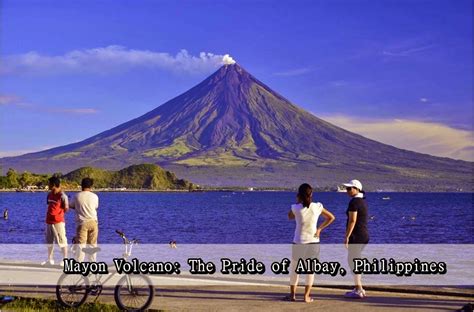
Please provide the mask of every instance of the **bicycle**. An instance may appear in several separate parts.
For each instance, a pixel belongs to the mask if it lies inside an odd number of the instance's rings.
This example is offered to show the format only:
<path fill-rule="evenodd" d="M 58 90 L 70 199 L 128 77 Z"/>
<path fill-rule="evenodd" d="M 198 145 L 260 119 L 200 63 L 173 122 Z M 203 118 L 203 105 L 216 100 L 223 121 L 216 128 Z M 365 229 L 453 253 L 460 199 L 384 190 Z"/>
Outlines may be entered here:
<path fill-rule="evenodd" d="M 56 296 L 61 305 L 65 307 L 71 307 L 76 308 L 82 305 L 86 300 L 89 295 L 96 295 L 94 302 L 98 299 L 103 289 L 103 285 L 118 273 L 114 272 L 102 282 L 103 275 L 95 274 L 95 278 L 91 283 L 89 277 L 75 274 L 67 274 L 63 273 L 58 280 L 56 288 Z M 114 292 L 114 297 L 116 304 L 121 310 L 132 311 L 142 311 L 148 308 L 151 304 L 154 298 L 155 290 L 149 277 L 144 275 L 127 274 L 120 278 L 115 287 Z M 122 257 L 126 260 L 131 256 L 132 246 L 138 243 L 137 239 L 128 240 L 123 232 L 117 230 L 116 233 L 120 235 L 125 246 L 125 252 Z M 101 250 L 97 247 L 91 248 L 84 248 L 80 249 L 86 254 L 91 255 Z"/>

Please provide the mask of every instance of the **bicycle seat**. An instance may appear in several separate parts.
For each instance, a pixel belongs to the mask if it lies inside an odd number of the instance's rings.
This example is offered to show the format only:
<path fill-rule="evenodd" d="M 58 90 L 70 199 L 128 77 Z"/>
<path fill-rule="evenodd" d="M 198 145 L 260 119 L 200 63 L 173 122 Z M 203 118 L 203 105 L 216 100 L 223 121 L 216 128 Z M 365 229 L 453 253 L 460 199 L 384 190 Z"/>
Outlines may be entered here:
<path fill-rule="evenodd" d="M 95 253 L 100 251 L 101 249 L 98 247 L 84 247 L 86 248 L 82 248 L 82 251 L 86 254 L 91 255 Z"/>

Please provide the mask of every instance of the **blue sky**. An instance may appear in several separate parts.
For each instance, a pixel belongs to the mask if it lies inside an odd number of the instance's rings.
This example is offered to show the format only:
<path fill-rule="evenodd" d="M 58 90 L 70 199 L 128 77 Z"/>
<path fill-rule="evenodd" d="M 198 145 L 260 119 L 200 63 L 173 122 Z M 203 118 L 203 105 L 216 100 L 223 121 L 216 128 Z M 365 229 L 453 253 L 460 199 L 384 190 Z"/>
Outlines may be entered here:
<path fill-rule="evenodd" d="M 229 54 L 249 72 L 294 103 L 322 118 L 348 129 L 389 144 L 435 155 L 474 160 L 472 129 L 473 118 L 472 1 L 457 0 L 367 1 L 139 1 L 20 1 L 2 0 L 1 4 L 0 123 L 0 156 L 18 154 L 79 141 L 143 114 L 192 87 L 218 68 L 223 55 Z"/>

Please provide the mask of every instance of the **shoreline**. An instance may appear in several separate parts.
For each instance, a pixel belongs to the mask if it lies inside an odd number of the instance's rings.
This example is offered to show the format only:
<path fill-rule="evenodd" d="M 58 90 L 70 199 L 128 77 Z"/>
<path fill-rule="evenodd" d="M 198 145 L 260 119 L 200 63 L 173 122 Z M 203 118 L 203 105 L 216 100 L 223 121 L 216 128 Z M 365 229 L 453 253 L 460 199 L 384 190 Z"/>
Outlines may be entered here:
<path fill-rule="evenodd" d="M 296 192 L 296 189 L 262 188 L 253 188 L 251 191 L 247 188 L 206 188 L 190 190 L 184 189 L 167 189 L 163 190 L 143 189 L 128 189 L 124 190 L 116 189 L 110 189 L 106 188 L 104 189 L 93 189 L 93 192 L 108 193 L 193 193 L 216 192 L 241 192 L 245 193 L 258 192 Z M 437 191 L 433 192 L 425 191 L 395 191 L 391 190 L 387 191 L 367 191 L 368 194 L 395 194 L 399 193 L 442 194 L 473 194 L 473 191 Z M 0 193 L 44 193 L 49 191 L 44 189 L 30 190 L 4 189 L 0 189 Z M 334 193 L 345 194 L 345 192 L 341 192 L 315 189 L 314 191 L 318 193 Z M 79 192 L 80 189 L 63 188 L 64 192 Z"/>

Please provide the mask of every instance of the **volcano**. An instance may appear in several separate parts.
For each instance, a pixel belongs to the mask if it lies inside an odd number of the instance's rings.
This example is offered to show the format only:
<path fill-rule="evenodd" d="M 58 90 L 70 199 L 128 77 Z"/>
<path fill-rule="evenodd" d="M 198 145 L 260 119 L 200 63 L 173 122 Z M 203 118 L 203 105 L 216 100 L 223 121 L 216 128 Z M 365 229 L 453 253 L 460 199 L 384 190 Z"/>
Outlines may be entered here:
<path fill-rule="evenodd" d="M 298 107 L 254 77 L 237 64 L 223 66 L 209 77 L 191 89 L 144 115 L 80 142 L 25 155 L 0 159 L 1 167 L 38 172 L 66 172 L 85 165 L 109 169 L 118 169 L 132 164 L 145 163 L 156 163 L 191 181 L 204 185 L 215 186 L 245 186 L 292 187 L 304 182 L 330 187 L 349 179 L 358 178 L 371 189 L 394 190 L 427 190 L 452 191 L 462 189 L 471 191 L 473 163 L 464 161 L 436 157 L 400 149 L 371 140 L 333 125 Z"/>

